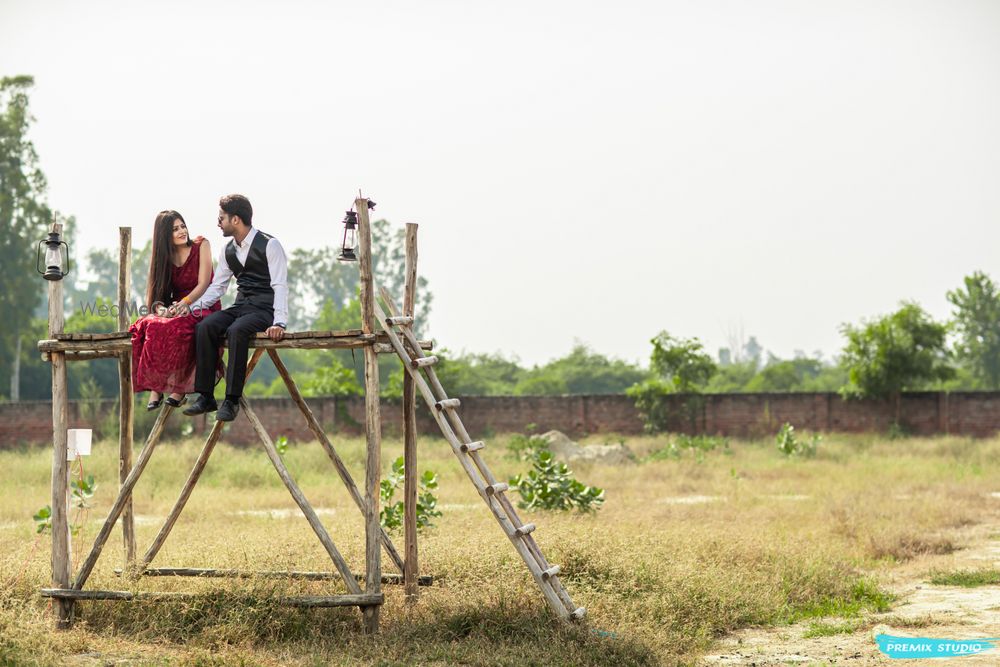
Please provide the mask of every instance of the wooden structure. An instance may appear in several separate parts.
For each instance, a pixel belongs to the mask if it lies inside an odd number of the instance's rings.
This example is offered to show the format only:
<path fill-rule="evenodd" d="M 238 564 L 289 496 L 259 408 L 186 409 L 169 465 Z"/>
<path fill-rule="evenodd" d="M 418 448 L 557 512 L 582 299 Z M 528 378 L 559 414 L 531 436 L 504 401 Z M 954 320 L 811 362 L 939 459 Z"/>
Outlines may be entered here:
<path fill-rule="evenodd" d="M 375 299 L 367 199 L 357 198 L 362 330 L 289 333 L 277 343 L 260 334 L 250 344 L 255 349 L 248 362 L 247 377 L 266 351 L 290 394 L 364 517 L 366 529 L 366 561 L 363 575 L 352 572 L 311 506 L 281 460 L 266 429 L 245 397 L 241 401 L 242 411 L 259 438 L 270 461 L 332 561 L 337 573 L 295 572 L 251 573 L 221 569 L 150 567 L 187 502 L 221 436 L 224 423 L 216 421 L 168 517 L 141 559 L 137 558 L 131 495 L 154 451 L 173 408 L 164 404 L 136 460 L 132 460 L 133 443 L 131 345 L 127 328 L 127 302 L 130 293 L 131 229 L 120 228 L 119 332 L 104 334 L 64 334 L 62 282 L 49 282 L 49 337 L 37 346 L 52 365 L 53 427 L 52 524 L 52 587 L 41 590 L 43 596 L 55 598 L 56 627 L 71 626 L 75 600 L 177 600 L 190 595 L 185 593 L 144 593 L 83 589 L 117 521 L 122 521 L 125 568 L 116 572 L 123 575 L 217 577 L 275 576 L 320 580 L 341 579 L 347 594 L 281 598 L 281 604 L 306 607 L 360 606 L 366 632 L 377 632 L 383 596 L 381 584 L 401 583 L 409 600 L 417 596 L 418 586 L 431 583 L 431 577 L 419 577 L 416 535 L 416 504 L 417 496 L 415 403 L 418 390 L 477 490 L 525 562 L 552 609 L 563 620 L 583 618 L 584 609 L 575 607 L 558 577 L 559 568 L 548 563 L 531 534 L 536 526 L 522 522 L 506 495 L 507 485 L 496 480 L 481 457 L 485 443 L 472 440 L 458 416 L 459 399 L 448 398 L 432 367 L 438 358 L 424 354 L 431 346 L 413 335 L 418 226 L 411 224 L 406 229 L 406 275 L 403 313 L 397 311 L 391 296 L 383 290 L 379 294 L 389 310 L 388 317 Z M 71 542 L 67 513 L 68 495 L 66 361 L 116 357 L 119 362 L 120 397 L 120 485 L 118 495 L 76 577 L 71 576 Z M 367 457 L 363 494 L 302 396 L 279 355 L 279 349 L 346 349 L 364 350 Z M 404 553 L 402 557 L 379 523 L 379 493 L 381 458 L 381 436 L 377 354 L 394 352 L 404 363 Z M 383 575 L 380 562 L 383 549 L 400 575 Z"/>

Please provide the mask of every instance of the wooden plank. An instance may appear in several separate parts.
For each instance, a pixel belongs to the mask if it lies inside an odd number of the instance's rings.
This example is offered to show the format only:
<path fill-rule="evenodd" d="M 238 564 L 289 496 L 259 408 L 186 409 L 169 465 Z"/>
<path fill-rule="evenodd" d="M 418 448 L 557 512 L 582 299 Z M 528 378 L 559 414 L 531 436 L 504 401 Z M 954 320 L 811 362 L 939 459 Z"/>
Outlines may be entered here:
<path fill-rule="evenodd" d="M 252 339 L 249 344 L 250 348 L 280 349 L 355 349 L 372 347 L 374 345 L 386 345 L 390 342 L 383 332 L 377 335 L 359 334 L 351 337 L 309 336 L 285 339 L 276 342 L 266 338 Z M 69 352 L 100 352 L 112 354 L 131 352 L 131 341 L 127 338 L 92 340 L 62 340 L 51 338 L 37 342 L 38 350 L 43 353 L 56 351 Z M 430 341 L 419 341 L 420 349 L 431 350 L 434 344 Z M 389 350 L 383 346 L 382 350 Z"/>
<path fill-rule="evenodd" d="M 81 567 L 72 587 L 77 590 L 81 590 L 89 577 L 114 526 L 122 512 L 126 503 L 130 499 L 132 491 L 142 474 L 161 436 L 166 420 L 174 408 L 168 405 L 164 404 L 152 428 L 144 446 L 134 466 L 121 486 L 119 494 L 106 520 L 101 529 L 87 558 Z"/>
<path fill-rule="evenodd" d="M 404 480 L 404 592 L 408 600 L 416 600 L 418 595 L 419 572 L 417 530 L 417 505 L 418 483 L 417 460 L 417 438 L 415 404 L 416 393 L 413 379 L 408 373 L 404 373 L 403 382 Z M 415 303 L 417 276 L 417 237 L 418 225 L 408 222 L 405 229 L 405 249 L 403 318 L 395 318 L 401 321 L 409 319 L 405 324 L 412 324 L 415 313 Z"/>
<path fill-rule="evenodd" d="M 147 568 L 140 574 L 147 577 L 183 577 L 206 578 L 230 578 L 251 579 L 255 578 L 278 579 L 295 579 L 319 581 L 340 580 L 342 576 L 337 572 L 283 571 L 275 570 L 251 571 L 232 569 L 200 568 Z M 392 585 L 403 585 L 403 578 L 402 574 L 382 573 L 382 583 Z M 432 586 L 435 578 L 429 574 L 418 578 L 418 585 L 423 586 Z M 354 577 L 359 581 L 364 581 L 364 573 L 354 573 Z M 126 572 L 118 568 L 114 574 L 121 576 Z"/>
<path fill-rule="evenodd" d="M 134 402 L 132 378 L 132 359 L 130 354 L 121 354 L 118 361 L 119 383 L 119 476 L 120 486 L 124 483 L 132 467 L 133 443 L 133 410 Z M 120 246 L 119 251 L 118 291 L 118 331 L 125 331 L 130 327 L 128 305 L 131 295 L 131 283 L 132 236 L 130 227 L 119 227 Z M 136 553 L 135 530 L 132 498 L 128 497 L 121 516 L 122 523 L 123 543 L 126 568 L 134 564 Z"/>
<path fill-rule="evenodd" d="M 64 358 L 67 362 L 72 361 L 91 361 L 96 359 L 109 358 L 119 358 L 124 354 L 128 354 L 128 351 L 103 350 L 97 351 L 84 350 L 84 351 L 63 352 Z M 40 356 L 42 361 L 51 362 L 51 352 L 42 352 Z"/>
<path fill-rule="evenodd" d="M 365 516 L 365 502 L 347 468 L 308 405 L 302 396 L 290 374 L 275 350 L 267 350 L 279 375 L 282 379 L 292 399 L 296 404 L 306 420 L 307 424 L 327 454 L 350 495 L 361 512 Z M 383 546 L 398 569 L 402 573 L 404 563 L 386 531 L 380 527 L 381 539 Z"/>
<path fill-rule="evenodd" d="M 367 449 L 365 495 L 366 525 L 366 571 L 365 592 L 371 594 L 378 594 L 380 590 L 381 572 L 379 538 L 379 492 L 381 457 L 381 432 L 378 367 L 377 355 L 372 347 L 364 350 L 365 368 L 366 441 Z M 355 202 L 358 218 L 360 289 L 360 300 L 363 330 L 367 335 L 375 332 L 375 302 L 371 247 L 371 233 L 367 199 L 360 197 Z M 365 629 L 369 634 L 379 632 L 379 607 L 371 607 L 363 610 Z"/>
<path fill-rule="evenodd" d="M 64 600 L 101 600 L 167 602 L 193 600 L 206 597 L 204 594 L 177 592 L 143 592 L 96 590 L 86 590 L 47 588 L 40 591 L 42 597 L 54 598 Z M 366 594 L 343 594 L 327 596 L 296 596 L 280 597 L 273 599 L 278 605 L 313 608 L 318 607 L 367 606 L 384 604 L 383 594 L 374 595 Z M 231 597 L 240 599 L 238 592 Z"/>
<path fill-rule="evenodd" d="M 182 489 L 178 498 L 161 528 L 136 569 L 136 574 L 143 573 L 158 553 L 188 501 L 221 435 L 225 422 L 215 421 L 212 429 Z M 248 362 L 245 378 L 249 379 L 263 354 L 264 350 L 256 350 Z"/>
<path fill-rule="evenodd" d="M 127 318 L 128 314 L 124 313 L 126 324 L 122 326 L 122 319 L 123 313 L 119 312 L 118 327 L 124 326 L 124 329 L 115 332 L 101 333 L 60 333 L 50 336 L 56 340 L 67 341 L 91 341 L 130 340 L 131 335 L 127 330 Z"/>
<path fill-rule="evenodd" d="M 240 403 L 244 413 L 263 444 L 268 457 L 272 463 L 286 487 L 301 510 L 327 552 L 351 593 L 360 594 L 361 590 L 342 556 L 338 550 L 310 504 L 288 472 L 265 429 L 245 398 L 241 396 Z"/>

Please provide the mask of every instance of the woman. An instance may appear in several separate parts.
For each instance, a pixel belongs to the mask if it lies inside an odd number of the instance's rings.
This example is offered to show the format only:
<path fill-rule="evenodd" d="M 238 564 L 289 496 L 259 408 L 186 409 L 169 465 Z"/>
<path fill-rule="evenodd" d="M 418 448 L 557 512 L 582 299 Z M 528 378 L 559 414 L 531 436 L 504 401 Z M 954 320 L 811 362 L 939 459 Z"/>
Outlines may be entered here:
<path fill-rule="evenodd" d="M 159 407 L 166 393 L 166 403 L 177 408 L 186 401 L 185 394 L 193 391 L 194 372 L 196 367 L 194 329 L 202 317 L 221 308 L 220 302 L 203 311 L 178 316 L 176 304 L 192 304 L 206 291 L 213 277 L 212 256 L 209 242 L 200 236 L 192 241 L 183 217 L 175 210 L 161 211 L 155 219 L 146 300 L 149 314 L 139 319 L 130 327 L 133 355 L 132 371 L 134 392 L 150 391 L 149 411 Z M 218 378 L 222 369 L 220 361 Z"/>

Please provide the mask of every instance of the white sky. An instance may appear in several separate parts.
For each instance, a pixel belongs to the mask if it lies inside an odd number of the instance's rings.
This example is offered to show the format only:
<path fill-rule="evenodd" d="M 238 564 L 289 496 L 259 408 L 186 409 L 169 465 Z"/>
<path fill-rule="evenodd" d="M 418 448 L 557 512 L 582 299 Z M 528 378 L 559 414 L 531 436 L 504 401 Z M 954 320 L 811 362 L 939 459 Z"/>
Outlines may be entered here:
<path fill-rule="evenodd" d="M 780 356 L 819 349 L 830 355 L 841 348 L 840 324 L 891 311 L 901 299 L 915 299 L 938 318 L 950 313 L 944 294 L 977 268 L 1000 278 L 997 265 L 1000 159 L 1000 3 L 988 0 L 917 0 L 573 2 L 78 2 L 0 0 L 0 73 L 35 75 L 33 138 L 50 183 L 50 204 L 79 218 L 81 247 L 117 247 L 117 226 L 132 225 L 137 244 L 146 242 L 157 210 L 175 208 L 217 247 L 222 239 L 214 224 L 219 195 L 239 191 L 252 199 L 257 227 L 277 235 L 287 248 L 336 243 L 344 211 L 360 187 L 379 204 L 376 214 L 395 223 L 420 222 L 420 267 L 436 297 L 429 328 L 440 344 L 456 350 L 501 351 L 535 364 L 566 353 L 577 338 L 606 354 L 645 363 L 656 331 L 699 337 L 713 355 L 737 327 Z"/>

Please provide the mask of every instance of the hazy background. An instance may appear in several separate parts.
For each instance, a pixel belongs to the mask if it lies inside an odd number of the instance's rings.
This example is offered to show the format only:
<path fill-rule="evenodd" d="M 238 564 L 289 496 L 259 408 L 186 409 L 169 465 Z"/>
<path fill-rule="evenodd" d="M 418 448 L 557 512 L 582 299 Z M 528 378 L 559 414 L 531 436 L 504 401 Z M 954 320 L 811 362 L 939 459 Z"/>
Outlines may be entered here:
<path fill-rule="evenodd" d="M 820 349 L 828 356 L 841 348 L 838 324 L 893 310 L 900 299 L 916 299 L 937 318 L 949 314 L 945 294 L 976 268 L 996 275 L 1000 197 L 1000 4 L 966 1 L 540 3 L 383 2 L 363 8 L 346 3 L 36 2 L 0 0 L 0 71 L 34 75 L 31 102 L 37 122 L 31 132 L 49 183 L 50 205 L 78 217 L 80 249 L 117 246 L 117 226 L 132 225 L 137 246 L 148 240 L 156 211 L 175 207 L 218 248 L 215 205 L 221 193 L 242 192 L 253 201 L 256 226 L 277 235 L 288 248 L 337 243 L 342 215 L 361 187 L 392 223 L 420 222 L 420 268 L 435 296 L 429 331 L 440 343 L 456 350 L 503 351 L 531 364 L 566 353 L 576 338 L 607 354 L 645 363 L 656 331 L 700 337 L 712 354 L 739 328 L 779 356 Z"/>

